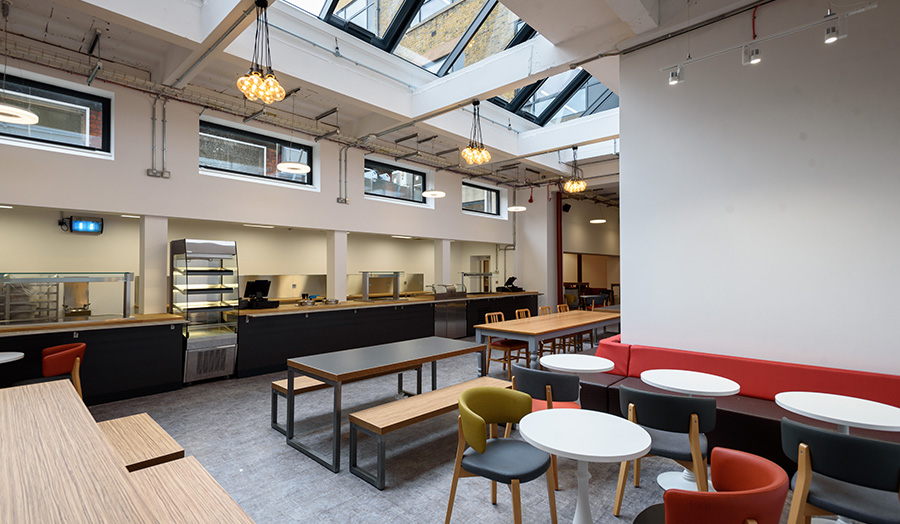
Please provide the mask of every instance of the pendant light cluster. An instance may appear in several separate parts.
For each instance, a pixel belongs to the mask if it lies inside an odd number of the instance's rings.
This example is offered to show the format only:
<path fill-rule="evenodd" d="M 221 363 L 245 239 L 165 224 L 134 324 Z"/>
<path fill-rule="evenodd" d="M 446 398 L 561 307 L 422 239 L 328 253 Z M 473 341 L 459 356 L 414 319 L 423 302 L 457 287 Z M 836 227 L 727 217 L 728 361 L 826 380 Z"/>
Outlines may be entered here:
<path fill-rule="evenodd" d="M 565 182 L 563 188 L 568 193 L 576 193 L 585 191 L 587 184 L 580 175 L 577 162 L 577 146 L 573 146 L 573 173 L 571 178 Z"/>
<path fill-rule="evenodd" d="M 268 0 L 256 0 L 256 33 L 251 66 L 247 73 L 240 77 L 237 81 L 237 86 L 247 99 L 253 101 L 258 99 L 267 104 L 283 100 L 286 94 L 284 89 L 275 77 L 271 62 L 267 16 L 266 11 L 269 4 Z"/>
<path fill-rule="evenodd" d="M 6 74 L 8 67 L 8 55 L 9 57 L 7 27 L 10 8 L 10 2 L 7 0 L 2 0 L 2 7 L 3 28 L 4 42 L 4 67 L 2 85 L 0 104 L 0 122 L 24 125 L 32 125 L 38 123 L 39 117 L 34 113 L 22 107 L 8 103 L 6 97 Z"/>
<path fill-rule="evenodd" d="M 491 160 L 491 153 L 484 147 L 480 119 L 480 103 L 478 99 L 473 99 L 473 110 L 474 114 L 472 128 L 468 146 L 460 153 L 470 166 L 473 164 L 479 165 L 483 164 Z"/>

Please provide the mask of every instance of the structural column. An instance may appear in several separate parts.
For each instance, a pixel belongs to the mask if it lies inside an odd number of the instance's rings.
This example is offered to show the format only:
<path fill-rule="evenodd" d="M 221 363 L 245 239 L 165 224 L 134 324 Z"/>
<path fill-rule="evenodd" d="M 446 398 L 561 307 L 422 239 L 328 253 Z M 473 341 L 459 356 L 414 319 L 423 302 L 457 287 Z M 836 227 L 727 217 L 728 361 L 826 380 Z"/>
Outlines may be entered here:
<path fill-rule="evenodd" d="M 434 283 L 447 284 L 451 283 L 450 260 L 451 241 L 446 239 L 435 239 L 434 262 Z"/>
<path fill-rule="evenodd" d="M 149 216 L 142 216 L 140 226 L 140 257 L 138 286 L 137 293 L 137 314 L 153 314 L 166 312 L 168 301 L 167 277 L 168 273 L 168 221 L 167 217 Z"/>
<path fill-rule="evenodd" d="M 327 298 L 345 301 L 347 296 L 347 249 L 348 231 L 329 231 L 326 233 L 327 245 Z"/>

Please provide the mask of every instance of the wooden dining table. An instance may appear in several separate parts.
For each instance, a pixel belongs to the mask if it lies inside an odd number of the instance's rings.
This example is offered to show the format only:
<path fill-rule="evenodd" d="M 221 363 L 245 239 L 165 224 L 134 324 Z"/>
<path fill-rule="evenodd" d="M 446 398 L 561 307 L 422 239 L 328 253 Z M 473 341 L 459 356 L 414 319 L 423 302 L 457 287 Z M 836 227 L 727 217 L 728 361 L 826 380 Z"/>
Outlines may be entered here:
<path fill-rule="evenodd" d="M 540 341 L 552 339 L 585 332 L 591 332 L 591 345 L 595 345 L 594 330 L 619 323 L 620 313 L 616 312 L 608 312 L 576 310 L 566 312 L 478 325 L 474 326 L 476 343 L 483 343 L 486 337 L 494 337 L 511 339 L 527 342 L 531 368 L 537 368 L 537 358 Z"/>
<path fill-rule="evenodd" d="M 252 524 L 252 520 L 194 458 L 179 459 L 133 473 L 128 471 L 122 458 L 112 446 L 68 379 L 0 389 L 0 522 L 23 524 L 114 524 L 171 522 L 214 523 L 227 522 Z"/>

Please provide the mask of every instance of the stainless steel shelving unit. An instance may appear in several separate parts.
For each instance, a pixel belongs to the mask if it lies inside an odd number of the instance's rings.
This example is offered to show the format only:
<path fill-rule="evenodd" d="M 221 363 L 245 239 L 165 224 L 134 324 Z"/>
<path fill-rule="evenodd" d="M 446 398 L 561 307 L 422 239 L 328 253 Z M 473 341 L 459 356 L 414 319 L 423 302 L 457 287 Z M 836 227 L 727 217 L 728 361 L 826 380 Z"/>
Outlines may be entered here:
<path fill-rule="evenodd" d="M 170 312 L 182 315 L 187 321 L 184 330 L 186 345 L 184 382 L 189 382 L 233 374 L 237 348 L 237 315 L 227 315 L 237 307 L 239 278 L 236 245 L 235 241 L 223 241 L 182 239 L 171 242 L 170 250 L 171 292 Z"/>
<path fill-rule="evenodd" d="M 0 273 L 0 325 L 16 325 L 36 323 L 56 322 L 61 319 L 60 302 L 60 284 L 73 283 L 122 282 L 123 286 L 122 297 L 123 301 L 122 318 L 129 318 L 132 313 L 132 284 L 135 274 L 128 272 L 58 272 L 54 273 Z"/>

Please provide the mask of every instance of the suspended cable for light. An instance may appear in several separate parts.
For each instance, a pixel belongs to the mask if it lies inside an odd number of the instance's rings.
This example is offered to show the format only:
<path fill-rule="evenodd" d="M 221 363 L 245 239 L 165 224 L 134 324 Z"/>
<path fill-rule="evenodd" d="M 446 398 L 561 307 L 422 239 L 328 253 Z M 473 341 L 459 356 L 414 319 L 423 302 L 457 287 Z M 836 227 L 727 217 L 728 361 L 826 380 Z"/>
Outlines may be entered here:
<path fill-rule="evenodd" d="M 577 159 L 577 146 L 573 146 L 573 172 L 572 177 L 565 182 L 563 188 L 568 193 L 574 193 L 583 192 L 586 188 L 586 183 L 581 176 L 578 168 Z"/>
<path fill-rule="evenodd" d="M 267 15 L 266 10 L 269 4 L 268 0 L 256 0 L 256 32 L 251 66 L 247 73 L 240 77 L 237 81 L 237 87 L 250 101 L 258 99 L 267 104 L 283 100 L 286 93 L 275 77 L 273 68 L 272 70 Z"/>
<path fill-rule="evenodd" d="M 307 164 L 298 161 L 284 160 L 276 165 L 277 171 L 293 174 L 306 174 L 311 171 L 311 167 Z M 282 150 L 282 159 L 289 158 L 290 154 L 294 151 L 293 144 L 294 117 L 295 113 L 295 97 L 292 96 L 292 114 L 291 123 L 290 144 L 286 153 L 283 147 Z M 296 93 L 295 89 L 292 94 Z"/>
<path fill-rule="evenodd" d="M 478 99 L 473 99 L 473 123 L 469 143 L 467 147 L 462 150 L 461 154 L 470 165 L 474 164 L 479 165 L 490 161 L 491 155 L 489 151 L 484 147 L 480 119 L 480 103 Z"/>
<path fill-rule="evenodd" d="M 32 125 L 38 123 L 39 117 L 31 111 L 22 107 L 8 103 L 6 95 L 6 79 L 8 67 L 8 59 L 9 55 L 8 46 L 8 36 L 7 29 L 10 6 L 9 0 L 2 0 L 2 7 L 3 28 L 4 42 L 4 66 L 1 95 L 2 93 L 2 101 L 0 101 L 0 122 L 24 125 Z"/>

